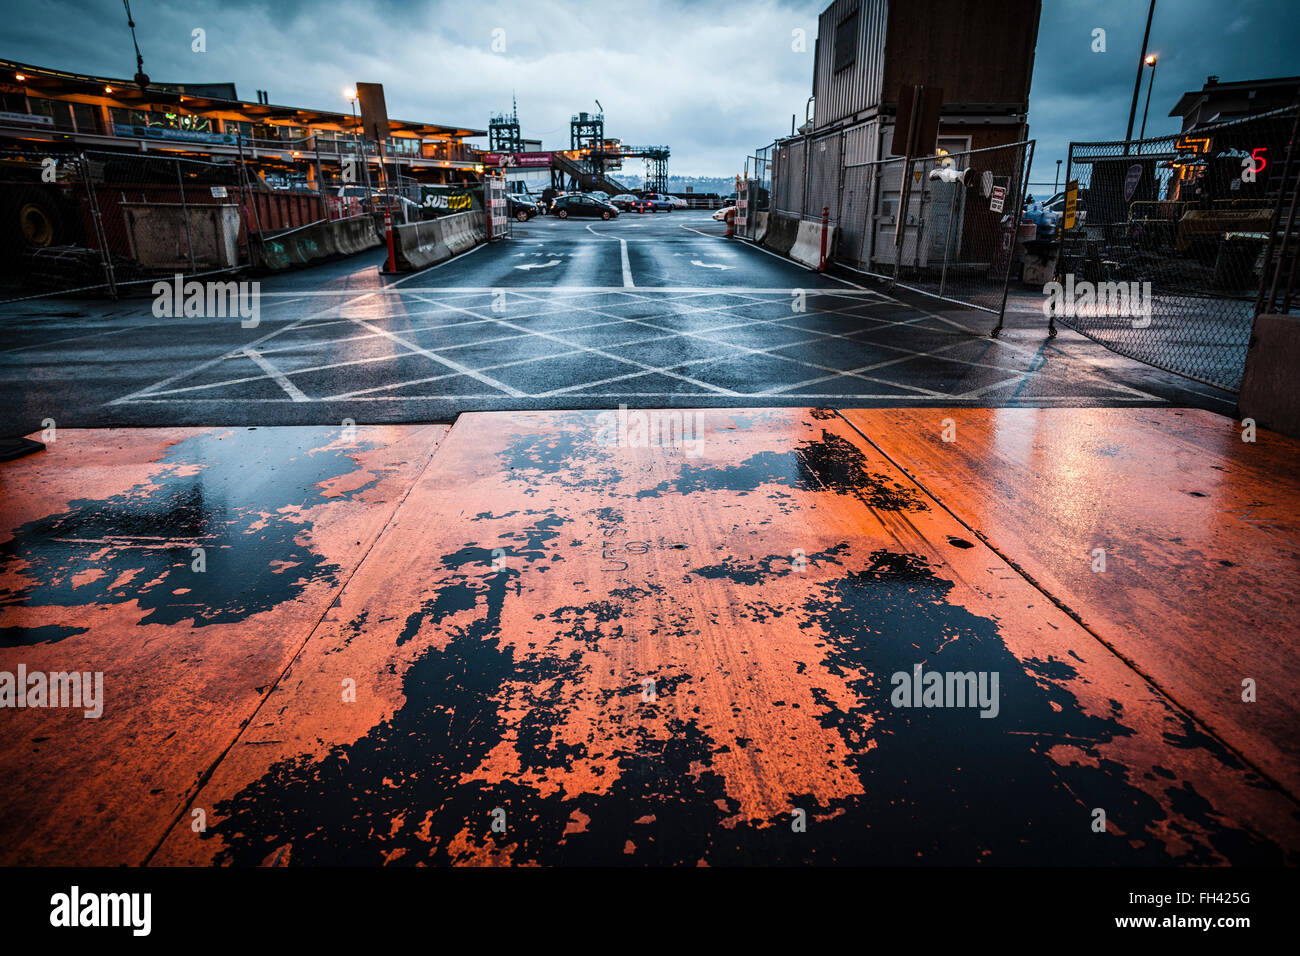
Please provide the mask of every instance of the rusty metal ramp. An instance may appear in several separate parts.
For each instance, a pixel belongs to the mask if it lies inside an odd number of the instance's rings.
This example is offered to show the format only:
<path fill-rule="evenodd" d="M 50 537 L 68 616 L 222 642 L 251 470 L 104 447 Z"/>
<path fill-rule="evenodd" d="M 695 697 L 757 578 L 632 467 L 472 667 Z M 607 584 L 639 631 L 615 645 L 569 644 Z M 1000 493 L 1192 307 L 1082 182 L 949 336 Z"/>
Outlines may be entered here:
<path fill-rule="evenodd" d="M 122 477 L 112 497 L 85 489 L 29 508 L 4 545 L 3 668 L 57 646 L 104 662 L 106 712 L 99 722 L 51 710 L 13 712 L 0 770 L 28 781 L 0 810 L 0 830 L 35 827 L 36 837 L 6 843 L 9 862 L 74 862 L 81 857 L 158 864 L 1153 864 L 1294 863 L 1300 844 L 1298 805 L 1273 767 L 1275 721 L 1230 736 L 1164 671 L 1158 677 L 1016 561 L 1016 549 L 896 457 L 918 423 L 891 411 L 869 422 L 825 409 L 468 413 L 445 435 L 394 428 L 408 452 L 294 479 L 305 489 L 337 488 L 359 500 L 327 514 L 283 494 L 257 515 L 304 526 L 241 553 L 225 586 L 239 596 L 264 568 L 292 561 L 292 588 L 227 604 L 230 622 L 181 617 L 157 627 L 129 586 L 92 585 L 93 599 L 78 604 L 66 550 L 69 514 L 144 507 L 160 481 L 158 465 Z M 1196 653 L 1174 616 L 1145 640 L 1180 655 Z M 195 717 L 225 680 L 242 690 L 216 717 Z M 297 429 L 270 429 L 265 467 L 273 467 Z M 1053 501 L 1007 492 L 1003 507 L 1051 512 Z M 104 832 L 104 793 L 134 807 Z M 38 802 L 60 793 L 79 813 L 51 819 Z M 36 457 L 23 466 L 55 488 L 63 480 Z M 1100 481 L 1124 475 L 1104 454 L 1091 461 Z M 31 743 L 58 720 L 63 745 Z M 174 583 L 165 567 L 136 573 Z M 65 775 L 75 759 L 84 771 L 71 787 Z"/>

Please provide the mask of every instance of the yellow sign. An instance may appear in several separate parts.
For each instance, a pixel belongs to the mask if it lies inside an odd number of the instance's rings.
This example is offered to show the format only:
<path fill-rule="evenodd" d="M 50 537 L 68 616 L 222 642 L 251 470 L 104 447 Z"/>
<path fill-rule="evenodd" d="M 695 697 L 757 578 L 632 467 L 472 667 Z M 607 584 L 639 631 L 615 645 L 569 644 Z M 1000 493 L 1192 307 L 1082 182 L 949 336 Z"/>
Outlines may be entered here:
<path fill-rule="evenodd" d="M 1074 229 L 1076 224 L 1076 219 L 1078 184 L 1076 180 L 1070 180 L 1067 184 L 1064 205 L 1064 216 L 1063 229 L 1068 231 Z"/>

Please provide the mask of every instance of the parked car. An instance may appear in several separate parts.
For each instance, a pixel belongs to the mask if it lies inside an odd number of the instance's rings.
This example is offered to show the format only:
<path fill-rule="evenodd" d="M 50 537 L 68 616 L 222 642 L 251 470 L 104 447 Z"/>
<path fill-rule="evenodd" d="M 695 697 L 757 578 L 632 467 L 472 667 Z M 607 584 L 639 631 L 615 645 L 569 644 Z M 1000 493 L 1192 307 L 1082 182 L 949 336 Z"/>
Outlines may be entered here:
<path fill-rule="evenodd" d="M 657 211 L 661 210 L 670 212 L 675 208 L 672 199 L 664 194 L 649 192 L 643 194 L 643 198 L 651 203 L 653 207 L 653 211 Z"/>
<path fill-rule="evenodd" d="M 675 209 L 686 209 L 689 205 L 686 199 L 675 196 L 666 196 L 670 201 Z"/>
<path fill-rule="evenodd" d="M 602 202 L 607 203 L 611 202 L 611 197 L 605 191 L 594 190 L 585 194 L 588 196 L 594 198 Z"/>
<path fill-rule="evenodd" d="M 622 211 L 630 211 L 634 205 L 640 200 L 637 197 L 629 193 L 623 193 L 613 197 L 608 201 Z"/>
<path fill-rule="evenodd" d="M 725 221 L 730 217 L 736 215 L 737 207 L 733 205 L 728 205 L 716 211 L 712 214 L 712 219 L 719 221 Z"/>
<path fill-rule="evenodd" d="M 613 205 L 585 195 L 571 194 L 557 198 L 553 208 L 554 214 L 559 218 L 579 217 L 596 218 L 607 220 L 613 219 L 619 215 L 619 209 Z"/>
<path fill-rule="evenodd" d="M 508 214 L 520 222 L 526 222 L 539 214 L 539 206 L 526 195 L 516 194 L 507 194 Z"/>
<path fill-rule="evenodd" d="M 1056 215 L 1059 220 L 1064 218 L 1066 192 L 1058 192 L 1043 204 L 1045 209 Z M 1084 199 L 1081 194 L 1077 199 L 1076 206 L 1076 227 L 1081 227 L 1086 223 L 1087 213 Z"/>

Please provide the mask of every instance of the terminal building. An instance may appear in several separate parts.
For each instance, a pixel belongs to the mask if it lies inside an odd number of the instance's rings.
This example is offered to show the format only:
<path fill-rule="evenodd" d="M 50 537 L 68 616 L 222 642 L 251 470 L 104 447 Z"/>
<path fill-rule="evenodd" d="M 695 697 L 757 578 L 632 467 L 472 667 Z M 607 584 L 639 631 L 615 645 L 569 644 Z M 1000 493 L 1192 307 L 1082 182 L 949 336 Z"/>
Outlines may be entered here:
<path fill-rule="evenodd" d="M 233 83 L 203 84 L 152 83 L 143 89 L 130 80 L 86 75 L 0 60 L 0 146 L 67 152 L 85 150 L 127 150 L 197 158 L 240 157 L 253 162 L 259 176 L 271 185 L 337 183 L 343 159 L 365 155 L 365 171 L 376 184 L 380 179 L 381 148 L 386 173 L 426 183 L 476 182 L 481 171 L 481 154 L 464 140 L 485 136 L 487 131 L 429 122 L 390 120 L 390 136 L 381 143 L 363 139 L 355 109 L 335 111 L 272 104 L 261 91 L 253 100 L 240 98 Z"/>

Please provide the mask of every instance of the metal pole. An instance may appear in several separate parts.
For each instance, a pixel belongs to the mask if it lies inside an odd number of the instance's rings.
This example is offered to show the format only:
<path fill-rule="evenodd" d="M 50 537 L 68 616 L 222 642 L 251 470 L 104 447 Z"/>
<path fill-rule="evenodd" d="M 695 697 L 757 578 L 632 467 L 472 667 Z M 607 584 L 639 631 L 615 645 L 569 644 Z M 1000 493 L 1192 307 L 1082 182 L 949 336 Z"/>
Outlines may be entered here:
<path fill-rule="evenodd" d="M 1149 8 L 1139 61 L 1125 139 L 1126 143 L 1125 156 L 1128 152 L 1128 141 L 1130 141 L 1136 113 L 1137 102 L 1140 94 L 1140 83 L 1148 46 L 1150 32 L 1156 0 L 1150 0 Z"/>
<path fill-rule="evenodd" d="M 191 271 L 192 275 L 197 273 L 197 269 L 188 214 L 188 207 L 186 202 L 183 181 L 179 158 L 175 162 L 181 201 L 182 217 L 184 221 Z"/>
<path fill-rule="evenodd" d="M 1027 182 L 1032 166 L 1036 144 L 1036 140 L 1029 140 L 1026 145 L 1028 154 L 1021 157 L 1023 164 L 1020 177 L 1021 181 L 1014 200 L 1011 227 L 1011 248 L 1008 253 L 1003 279 L 1002 299 L 999 307 L 998 322 L 991 336 L 997 337 L 1003 329 L 1011 268 L 1023 213 L 1024 198 L 1027 193 Z M 1054 338 L 1056 334 L 1054 318 L 1049 318 L 1049 338 Z M 1058 235 L 1065 230 L 1058 228 Z M 1069 169 L 1067 164 L 1067 187 Z"/>
<path fill-rule="evenodd" d="M 251 185 L 242 150 L 242 128 L 237 140 L 239 156 L 241 186 L 243 194 L 249 205 L 259 244 L 261 248 L 264 262 L 265 262 L 265 239 L 260 220 L 256 194 Z M 250 263 L 252 258 L 251 250 L 252 245 L 250 236 L 249 247 Z"/>
<path fill-rule="evenodd" d="M 100 245 L 102 261 L 110 296 L 114 299 L 118 297 L 111 253 L 109 249 L 100 211 L 91 180 L 89 164 L 85 152 L 80 154 L 80 169 L 83 183 L 85 187 L 93 223 Z"/>
<path fill-rule="evenodd" d="M 958 192 L 958 184 L 951 183 L 952 197 L 950 208 L 950 212 L 945 241 L 944 258 L 941 271 L 941 280 L 938 295 L 943 296 L 946 284 L 946 276 L 948 269 L 953 225 L 955 219 L 956 203 Z"/>
<path fill-rule="evenodd" d="M 1154 81 L 1154 76 L 1158 65 L 1158 61 L 1151 63 L 1151 74 L 1149 80 L 1148 91 L 1145 102 L 1140 134 L 1139 135 L 1139 141 L 1145 138 L 1145 126 L 1149 109 L 1149 105 Z"/>

